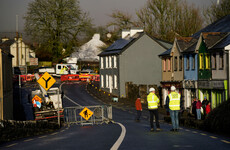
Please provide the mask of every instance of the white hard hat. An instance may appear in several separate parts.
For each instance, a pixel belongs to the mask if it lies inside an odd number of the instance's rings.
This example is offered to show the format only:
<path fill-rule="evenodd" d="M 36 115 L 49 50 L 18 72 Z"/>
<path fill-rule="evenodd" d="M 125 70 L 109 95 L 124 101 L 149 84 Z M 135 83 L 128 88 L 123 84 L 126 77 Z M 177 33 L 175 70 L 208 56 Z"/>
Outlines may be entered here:
<path fill-rule="evenodd" d="M 175 91 L 176 90 L 175 86 L 171 86 L 171 91 Z"/>
<path fill-rule="evenodd" d="M 150 87 L 149 92 L 155 91 L 155 88 L 151 88 Z"/>

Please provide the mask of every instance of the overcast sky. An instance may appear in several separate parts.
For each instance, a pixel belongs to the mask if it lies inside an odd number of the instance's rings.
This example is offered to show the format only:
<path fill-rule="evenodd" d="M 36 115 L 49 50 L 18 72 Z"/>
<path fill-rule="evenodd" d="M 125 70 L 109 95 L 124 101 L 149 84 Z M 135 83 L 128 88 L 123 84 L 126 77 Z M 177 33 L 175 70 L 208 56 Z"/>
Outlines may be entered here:
<path fill-rule="evenodd" d="M 80 5 L 83 10 L 88 12 L 90 13 L 90 17 L 94 20 L 93 23 L 98 26 L 99 25 L 105 25 L 109 20 L 110 22 L 110 17 L 107 15 L 111 14 L 112 10 L 120 10 L 124 12 L 126 12 L 134 16 L 135 18 L 135 12 L 141 8 L 146 4 L 147 0 L 78 0 L 80 1 Z M 19 29 L 20 33 L 23 29 L 23 26 L 24 20 L 22 19 L 26 12 L 27 11 L 28 3 L 33 1 L 35 0 L 0 0 L 0 32 L 14 32 L 16 29 L 16 15 L 20 16 L 19 17 Z M 202 7 L 206 7 L 210 5 L 212 1 L 217 1 L 215 0 L 186 0 L 190 3 L 193 3 L 198 6 L 202 8 Z"/>

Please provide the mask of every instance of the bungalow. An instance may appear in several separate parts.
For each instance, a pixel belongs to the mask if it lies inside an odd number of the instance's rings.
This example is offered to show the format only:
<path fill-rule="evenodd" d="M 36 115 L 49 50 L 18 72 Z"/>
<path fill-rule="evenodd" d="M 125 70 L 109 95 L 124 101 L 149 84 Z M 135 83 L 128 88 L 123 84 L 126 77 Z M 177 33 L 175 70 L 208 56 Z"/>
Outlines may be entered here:
<path fill-rule="evenodd" d="M 161 65 L 160 60 L 157 55 L 162 52 L 171 47 L 171 44 L 167 42 L 151 37 L 147 34 L 141 29 L 137 28 L 133 28 L 129 30 L 122 30 L 122 38 L 116 41 L 110 46 L 106 50 L 99 54 L 100 60 L 100 88 L 117 96 L 122 97 L 126 97 L 126 86 L 125 86 L 127 82 L 131 82 L 138 85 L 160 85 L 161 75 Z"/>

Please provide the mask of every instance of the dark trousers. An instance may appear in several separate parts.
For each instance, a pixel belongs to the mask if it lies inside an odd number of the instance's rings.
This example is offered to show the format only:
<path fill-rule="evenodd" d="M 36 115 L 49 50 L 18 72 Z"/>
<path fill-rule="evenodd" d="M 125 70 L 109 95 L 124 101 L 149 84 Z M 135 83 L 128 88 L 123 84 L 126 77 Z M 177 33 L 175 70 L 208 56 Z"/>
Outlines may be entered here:
<path fill-rule="evenodd" d="M 151 109 L 153 110 L 149 110 L 150 114 L 150 124 L 151 128 L 154 128 L 153 121 L 153 116 L 155 116 L 156 126 L 158 128 L 160 128 L 159 122 L 158 109 Z"/>
<path fill-rule="evenodd" d="M 140 119 L 142 112 L 141 110 L 137 110 L 137 113 L 136 120 L 140 120 Z"/>

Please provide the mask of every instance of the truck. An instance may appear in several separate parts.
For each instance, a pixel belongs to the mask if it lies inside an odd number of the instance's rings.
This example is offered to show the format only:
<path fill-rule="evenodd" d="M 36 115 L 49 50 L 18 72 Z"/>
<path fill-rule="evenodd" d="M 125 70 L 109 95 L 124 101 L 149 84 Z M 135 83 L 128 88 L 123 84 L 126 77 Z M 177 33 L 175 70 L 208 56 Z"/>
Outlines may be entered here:
<path fill-rule="evenodd" d="M 34 110 L 34 114 L 35 120 L 44 120 L 57 119 L 58 115 L 58 109 L 61 117 L 65 116 L 63 114 L 62 99 L 62 95 L 56 90 L 59 90 L 58 87 L 50 88 L 47 92 L 39 83 L 39 89 L 35 90 L 31 92 L 31 96 L 33 97 L 32 102 Z M 37 81 L 40 78 L 38 74 L 36 72 L 35 77 Z M 36 98 L 37 97 L 39 98 Z"/>
<path fill-rule="evenodd" d="M 70 63 L 68 64 L 56 64 L 55 68 L 49 67 L 42 68 L 38 70 L 39 73 L 43 73 L 48 72 L 48 73 L 53 75 L 54 76 L 60 77 L 60 76 L 64 74 L 64 75 L 69 74 L 77 74 L 79 72 L 78 67 L 78 65 L 74 64 L 70 64 Z"/>

